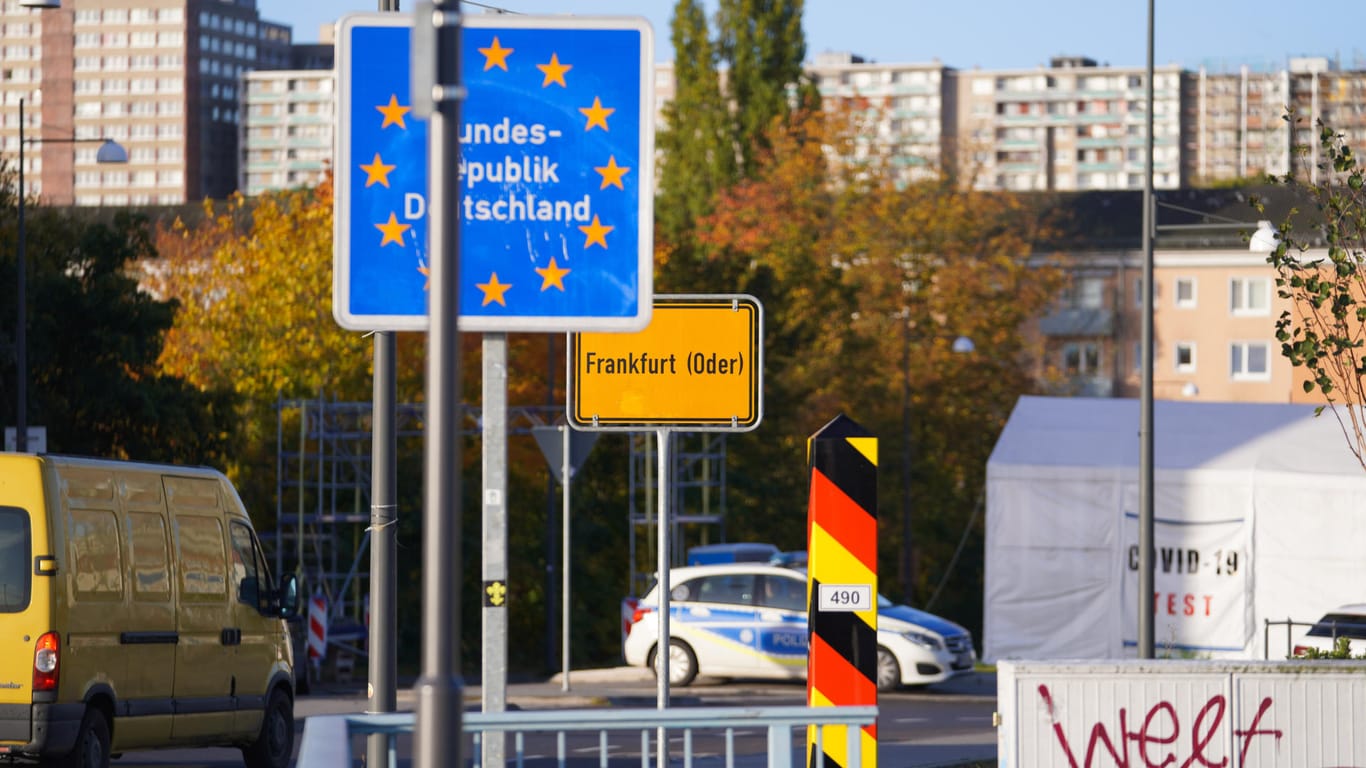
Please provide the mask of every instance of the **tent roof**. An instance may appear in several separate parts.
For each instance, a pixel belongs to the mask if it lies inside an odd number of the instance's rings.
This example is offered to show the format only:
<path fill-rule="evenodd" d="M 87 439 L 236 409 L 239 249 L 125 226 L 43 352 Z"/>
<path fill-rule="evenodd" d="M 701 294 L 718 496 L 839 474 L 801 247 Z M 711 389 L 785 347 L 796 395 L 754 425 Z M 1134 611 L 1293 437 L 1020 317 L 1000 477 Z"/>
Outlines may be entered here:
<path fill-rule="evenodd" d="M 1154 468 L 1168 470 L 1199 469 L 1257 470 L 1366 478 L 1366 471 L 1351 452 L 1337 419 L 1329 408 L 1316 418 L 1314 405 L 1156 400 L 1154 404 Z M 1048 467 L 1138 467 L 1140 401 L 1129 399 L 1024 396 L 1019 399 L 988 461 L 988 472 L 1013 466 Z"/>

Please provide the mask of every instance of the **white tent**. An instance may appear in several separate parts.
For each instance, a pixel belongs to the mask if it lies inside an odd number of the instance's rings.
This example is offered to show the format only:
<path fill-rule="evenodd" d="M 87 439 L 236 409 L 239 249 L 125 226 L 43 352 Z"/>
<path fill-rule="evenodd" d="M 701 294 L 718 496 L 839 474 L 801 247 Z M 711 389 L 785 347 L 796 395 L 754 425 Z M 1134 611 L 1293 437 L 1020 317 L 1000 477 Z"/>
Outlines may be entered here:
<path fill-rule="evenodd" d="M 1154 633 L 1157 655 L 1220 658 L 1283 658 L 1287 652 L 1287 627 L 1265 628 L 1265 620 L 1310 622 L 1340 604 L 1366 602 L 1366 472 L 1355 459 L 1333 413 L 1305 405 L 1156 401 L 1154 409 Z M 1104 659 L 1136 656 L 1139 480 L 1139 404 L 1137 400 L 1027 397 L 1020 398 L 989 460 L 987 470 L 983 659 Z"/>

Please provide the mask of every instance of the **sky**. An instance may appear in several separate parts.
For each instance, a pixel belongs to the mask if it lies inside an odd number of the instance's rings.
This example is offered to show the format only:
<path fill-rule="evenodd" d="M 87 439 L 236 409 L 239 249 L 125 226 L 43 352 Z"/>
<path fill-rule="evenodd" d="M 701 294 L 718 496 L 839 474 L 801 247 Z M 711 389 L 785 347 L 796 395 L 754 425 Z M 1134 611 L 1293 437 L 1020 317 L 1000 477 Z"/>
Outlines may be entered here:
<path fill-rule="evenodd" d="M 1135 0 L 806 0 L 804 23 L 809 58 L 824 51 L 850 52 L 881 63 L 924 63 L 936 61 L 958 69 L 1029 69 L 1046 65 L 1052 56 L 1085 56 L 1112 66 L 1144 66 L 1147 59 L 1147 1 Z M 1359 0 L 1316 0 L 1296 6 L 1283 0 L 1155 0 L 1154 45 L 1155 65 L 1178 64 L 1191 70 L 1236 71 L 1240 64 L 1263 71 L 1283 68 L 1290 57 L 1323 56 L 1337 60 L 1344 69 L 1366 69 L 1366 4 Z M 654 26 L 656 61 L 672 61 L 669 27 L 675 0 L 482 0 L 461 5 L 469 15 L 494 7 L 510 12 L 542 14 L 640 15 Z M 295 42 L 317 42 L 319 27 L 352 12 L 376 12 L 380 0 L 256 0 L 263 18 L 292 26 Z M 416 8 L 416 0 L 398 0 L 402 12 Z M 716 0 L 705 0 L 710 14 Z"/>

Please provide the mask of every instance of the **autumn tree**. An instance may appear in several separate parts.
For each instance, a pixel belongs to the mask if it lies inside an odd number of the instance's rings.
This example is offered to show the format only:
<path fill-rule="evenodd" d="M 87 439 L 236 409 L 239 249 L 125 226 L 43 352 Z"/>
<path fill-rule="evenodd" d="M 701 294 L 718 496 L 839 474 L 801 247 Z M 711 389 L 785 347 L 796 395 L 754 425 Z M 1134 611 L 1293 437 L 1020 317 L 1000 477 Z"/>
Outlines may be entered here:
<path fill-rule="evenodd" d="M 1317 125 L 1321 159 L 1318 164 L 1318 182 L 1302 178 L 1293 171 L 1272 180 L 1302 193 L 1317 208 L 1309 222 L 1296 208 L 1279 226 L 1280 239 L 1267 261 L 1276 269 L 1278 295 L 1293 304 L 1276 319 L 1276 334 L 1283 356 L 1305 372 L 1304 392 L 1321 394 L 1341 426 L 1353 453 L 1366 469 L 1366 311 L 1366 176 L 1345 136 L 1320 121 Z M 1308 252 L 1321 244 L 1326 246 L 1326 256 L 1308 257 Z M 1259 211 L 1265 211 L 1261 200 L 1252 201 Z"/>
<path fill-rule="evenodd" d="M 164 370 L 204 389 L 228 389 L 238 398 L 239 441 L 230 470 L 243 493 L 260 510 L 275 508 L 277 401 L 300 398 L 368 401 L 371 397 L 371 341 L 366 335 L 340 328 L 332 316 L 332 202 L 330 182 L 314 188 L 274 192 L 251 198 L 235 195 L 221 202 L 205 201 L 203 216 L 166 227 L 158 234 L 158 256 L 144 266 L 160 288 L 182 305 L 159 362 Z M 422 357 L 412 350 L 423 341 L 418 334 L 399 334 L 400 397 L 413 397 L 420 389 Z"/>
<path fill-rule="evenodd" d="M 916 505 L 916 548 L 922 561 L 914 584 L 896 584 L 908 598 L 926 597 L 947 565 L 983 491 L 985 461 L 1016 397 L 1031 387 L 1022 359 L 1029 351 L 1020 328 L 1045 304 L 1057 283 L 1055 273 L 1030 265 L 1033 217 L 1014 195 L 963 191 L 943 179 L 902 186 L 889 157 L 858 140 L 877 117 L 857 108 L 799 114 L 789 125 L 775 123 L 767 140 L 772 150 L 754 178 L 720 194 L 712 214 L 699 221 L 699 237 L 709 250 L 711 273 L 760 298 L 765 307 L 765 421 L 757 437 L 731 440 L 730 509 L 743 511 L 746 519 L 728 521 L 728 530 L 752 531 L 766 539 L 788 537 L 801 547 L 805 504 L 804 441 L 840 411 L 873 430 L 881 441 L 880 499 L 888 502 L 904 498 L 898 458 L 913 440 L 917 460 L 911 478 Z M 898 502 L 879 514 L 882 573 L 893 575 L 902 540 Z M 971 625 L 980 596 L 980 572 L 970 561 L 963 569 L 967 575 L 946 600 L 957 602 L 952 613 Z M 959 334 L 973 339 L 977 354 L 955 356 L 950 345 Z M 911 435 L 902 430 L 903 393 L 910 393 Z"/>
<path fill-rule="evenodd" d="M 163 271 L 173 275 L 165 285 L 184 306 L 161 359 L 165 369 L 199 385 L 226 384 L 249 402 L 270 402 L 279 397 L 315 396 L 322 390 L 353 399 L 369 393 L 369 342 L 361 335 L 338 326 L 331 313 L 332 269 L 332 205 L 330 184 L 313 189 L 278 192 L 249 199 L 237 194 L 218 206 L 206 201 L 207 220 L 198 230 L 180 227 L 169 235 L 183 239 L 193 257 L 181 263 L 167 263 Z"/>

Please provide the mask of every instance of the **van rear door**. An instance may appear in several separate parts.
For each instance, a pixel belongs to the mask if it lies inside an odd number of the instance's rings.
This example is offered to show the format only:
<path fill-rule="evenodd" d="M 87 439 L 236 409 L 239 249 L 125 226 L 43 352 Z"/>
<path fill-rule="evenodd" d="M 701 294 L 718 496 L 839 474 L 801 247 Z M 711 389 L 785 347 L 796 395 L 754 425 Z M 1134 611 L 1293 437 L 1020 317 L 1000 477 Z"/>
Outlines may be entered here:
<path fill-rule="evenodd" d="M 0 633 L 0 704 L 30 704 L 33 654 L 33 642 L 42 632 L 32 628 L 26 614 L 32 598 L 32 528 L 28 511 L 15 506 L 0 506 L 0 625 L 5 630 Z"/>
<path fill-rule="evenodd" d="M 24 744 L 30 742 L 34 651 L 39 638 L 52 629 L 52 572 L 56 571 L 51 551 L 40 460 L 33 456 L 0 455 L 0 745 Z M 36 573 L 39 557 L 51 569 L 41 576 Z"/>

